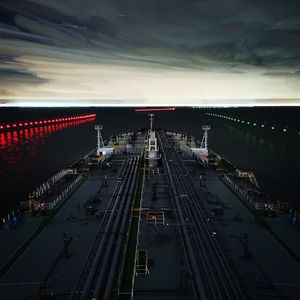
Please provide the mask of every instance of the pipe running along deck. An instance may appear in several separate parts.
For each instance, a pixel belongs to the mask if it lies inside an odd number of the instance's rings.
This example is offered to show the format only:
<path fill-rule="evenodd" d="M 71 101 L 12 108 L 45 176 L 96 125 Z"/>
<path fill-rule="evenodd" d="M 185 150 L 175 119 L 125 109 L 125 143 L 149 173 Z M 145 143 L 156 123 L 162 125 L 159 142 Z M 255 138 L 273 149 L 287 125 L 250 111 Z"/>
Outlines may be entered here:
<path fill-rule="evenodd" d="M 84 267 L 68 300 L 73 300 L 78 299 L 82 300 L 93 299 L 110 299 L 113 289 L 116 288 L 118 276 L 125 256 L 128 235 L 128 231 L 130 224 L 130 216 L 132 209 L 136 189 L 136 185 L 140 163 L 140 157 L 135 157 L 126 160 L 121 171 L 117 185 L 109 202 L 104 216 L 101 222 L 95 239 L 85 263 Z"/>
<path fill-rule="evenodd" d="M 222 249 L 208 221 L 205 209 L 201 202 L 200 196 L 192 182 L 190 175 L 170 138 L 164 131 L 160 131 L 158 135 L 159 142 L 162 153 L 163 164 L 167 174 L 172 190 L 172 198 L 171 200 L 175 217 L 180 225 L 180 237 L 185 259 L 191 281 L 191 287 L 195 299 L 224 300 L 243 300 L 245 298 L 234 274 L 230 267 Z"/>

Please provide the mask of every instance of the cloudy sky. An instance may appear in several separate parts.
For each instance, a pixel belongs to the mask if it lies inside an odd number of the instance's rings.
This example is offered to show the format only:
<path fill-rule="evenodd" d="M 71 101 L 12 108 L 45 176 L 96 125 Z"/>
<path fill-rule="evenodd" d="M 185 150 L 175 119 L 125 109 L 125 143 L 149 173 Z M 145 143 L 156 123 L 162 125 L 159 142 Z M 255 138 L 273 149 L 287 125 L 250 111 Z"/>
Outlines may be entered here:
<path fill-rule="evenodd" d="M 0 106 L 11 105 L 107 105 L 112 106 L 137 105 L 210 105 L 300 105 L 300 0 L 121 0 L 0 0 Z"/>

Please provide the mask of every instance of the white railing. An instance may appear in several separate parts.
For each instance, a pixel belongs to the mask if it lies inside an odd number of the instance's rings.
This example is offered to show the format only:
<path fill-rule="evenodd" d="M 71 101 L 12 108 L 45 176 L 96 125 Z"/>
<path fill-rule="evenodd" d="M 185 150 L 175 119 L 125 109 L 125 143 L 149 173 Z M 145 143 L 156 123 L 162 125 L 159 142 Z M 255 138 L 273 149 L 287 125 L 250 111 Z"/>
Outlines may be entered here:
<path fill-rule="evenodd" d="M 250 203 L 255 209 L 260 210 L 266 210 L 270 209 L 276 211 L 280 211 L 278 210 L 282 209 L 283 203 L 279 202 L 275 203 L 263 202 L 257 202 L 248 194 L 247 190 L 244 189 L 234 182 L 229 176 L 225 174 L 224 177 L 225 181 L 231 185 L 231 187 L 233 187 L 239 195 L 243 197 L 246 201 Z"/>
<path fill-rule="evenodd" d="M 52 209 L 56 207 L 71 191 L 76 187 L 79 182 L 81 178 L 81 176 L 79 176 L 68 185 L 56 198 L 53 202 L 49 203 L 48 202 L 49 209 Z"/>
<path fill-rule="evenodd" d="M 62 179 L 67 175 L 71 173 L 70 172 L 71 169 L 67 168 L 69 169 L 64 169 L 60 171 L 56 174 L 49 178 L 47 181 L 40 185 L 33 191 L 29 193 L 29 198 L 33 198 L 37 199 L 41 197 L 44 193 L 50 190 L 56 183 Z"/>

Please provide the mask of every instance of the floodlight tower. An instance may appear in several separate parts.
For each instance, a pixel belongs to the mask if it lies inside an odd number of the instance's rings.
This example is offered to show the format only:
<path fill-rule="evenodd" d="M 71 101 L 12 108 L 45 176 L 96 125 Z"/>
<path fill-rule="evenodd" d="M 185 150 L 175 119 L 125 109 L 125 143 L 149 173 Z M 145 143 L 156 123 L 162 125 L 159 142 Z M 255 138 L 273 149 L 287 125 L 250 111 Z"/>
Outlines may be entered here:
<path fill-rule="evenodd" d="M 100 155 L 100 152 L 102 152 L 104 147 L 104 144 L 101 132 L 102 128 L 103 130 L 103 125 L 95 125 L 95 127 L 94 127 L 97 132 L 97 155 Z"/>

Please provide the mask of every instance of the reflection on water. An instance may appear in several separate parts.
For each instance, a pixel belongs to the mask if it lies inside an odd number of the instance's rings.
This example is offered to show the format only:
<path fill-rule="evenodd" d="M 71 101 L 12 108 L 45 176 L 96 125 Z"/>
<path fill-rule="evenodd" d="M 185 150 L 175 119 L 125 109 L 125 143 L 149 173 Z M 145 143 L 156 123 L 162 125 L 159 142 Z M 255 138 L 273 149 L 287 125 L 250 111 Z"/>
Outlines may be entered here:
<path fill-rule="evenodd" d="M 248 131 L 244 129 L 242 129 L 225 124 L 224 126 L 228 128 L 231 132 L 238 140 L 239 141 L 255 148 L 259 147 L 263 150 L 270 151 L 274 151 L 275 149 L 274 141 L 272 140 L 268 140 L 262 137 L 257 136 L 255 133 L 251 133 Z M 282 147 L 281 152 L 285 152 L 285 151 L 284 147 L 283 149 Z"/>
<path fill-rule="evenodd" d="M 246 171 L 253 171 L 260 185 L 264 191 L 270 194 L 272 199 L 277 200 L 287 201 L 300 208 L 299 200 L 295 196 L 297 193 L 300 168 L 300 142 L 298 136 L 287 133 L 273 132 L 269 132 L 252 128 L 229 124 L 220 120 L 214 122 L 213 131 L 210 144 L 212 148 L 230 161 L 240 169 Z"/>
<path fill-rule="evenodd" d="M 61 166 L 66 166 L 67 162 L 63 162 L 68 159 L 74 162 L 74 156 L 68 152 L 68 148 L 72 149 L 73 145 L 69 145 L 72 141 L 76 139 L 76 133 L 71 130 L 66 136 L 53 134 L 74 127 L 74 130 L 81 136 L 77 139 L 82 139 L 86 132 L 85 126 L 91 126 L 94 119 L 85 119 L 36 127 L 4 132 L 0 132 L 0 189 L 2 192 L 0 207 L 0 216 L 12 208 L 16 207 L 19 201 L 23 201 L 29 190 L 33 188 L 39 183 L 55 173 Z M 80 135 L 81 129 L 85 132 Z M 80 144 L 77 149 L 81 147 Z M 86 124 L 83 126 L 78 125 Z"/>
<path fill-rule="evenodd" d="M 9 131 L 0 133 L 0 149 L 4 151 L 9 148 L 17 144 L 21 144 L 19 145 L 26 144 L 40 142 L 49 135 L 55 132 L 57 132 L 69 127 L 76 126 L 91 121 L 91 119 L 86 120 L 72 121 L 71 122 L 61 123 L 31 128 L 22 129 L 13 131 Z"/>
<path fill-rule="evenodd" d="M 232 134 L 236 137 L 238 141 L 243 143 L 249 146 L 253 147 L 253 150 L 259 150 L 265 151 L 265 153 L 277 151 L 284 155 L 287 151 L 286 147 L 288 146 L 284 143 L 279 148 L 275 148 L 275 142 L 269 135 L 267 140 L 265 137 L 258 136 L 254 133 L 251 133 L 245 129 L 243 129 L 236 127 L 231 126 L 227 124 L 224 124 L 225 127 L 228 128 L 231 133 Z"/>

